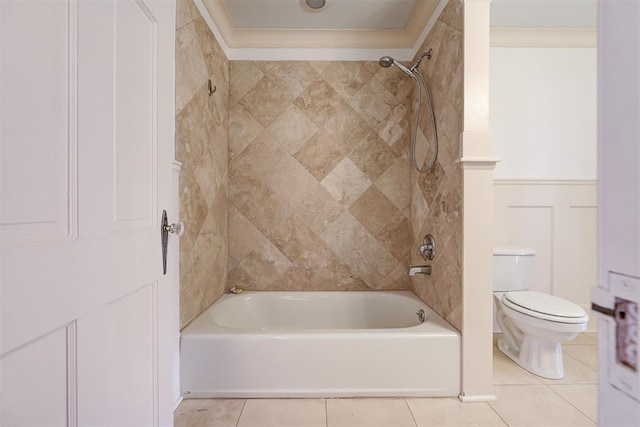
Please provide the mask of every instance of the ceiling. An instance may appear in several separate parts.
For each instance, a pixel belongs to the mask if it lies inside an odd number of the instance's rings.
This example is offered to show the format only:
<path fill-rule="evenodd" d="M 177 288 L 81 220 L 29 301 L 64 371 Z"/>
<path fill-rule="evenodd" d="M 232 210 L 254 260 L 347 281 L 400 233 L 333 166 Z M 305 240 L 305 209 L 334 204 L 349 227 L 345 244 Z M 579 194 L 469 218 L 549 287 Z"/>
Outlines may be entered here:
<path fill-rule="evenodd" d="M 326 0 L 325 6 L 319 10 L 313 10 L 306 5 L 304 0 L 193 0 L 221 44 L 229 59 L 312 59 L 341 59 L 364 60 L 377 58 L 383 55 L 390 55 L 402 60 L 410 60 L 434 24 L 449 0 Z M 532 28 L 567 28 L 588 29 L 596 27 L 596 0 L 491 0 L 491 27 Z"/>
<path fill-rule="evenodd" d="M 369 59 L 380 56 L 383 51 L 402 59 L 410 59 L 437 17 L 446 4 L 448 0 L 326 0 L 325 6 L 319 10 L 313 10 L 306 5 L 304 0 L 193 0 L 214 33 L 227 47 L 224 52 L 232 59 L 241 59 L 251 49 L 252 59 L 301 59 L 300 49 L 314 49 L 314 55 L 319 59 L 338 59 L 342 56 L 356 60 Z"/>
<path fill-rule="evenodd" d="M 413 0 L 326 0 L 325 6 L 318 10 L 310 9 L 303 0 L 224 0 L 224 4 L 234 25 L 238 29 L 297 29 L 388 30 L 404 30 L 409 22 L 418 2 Z"/>
<path fill-rule="evenodd" d="M 491 0 L 491 27 L 534 28 L 560 28 L 583 29 L 595 29 L 597 25 L 596 18 L 597 0 Z"/>

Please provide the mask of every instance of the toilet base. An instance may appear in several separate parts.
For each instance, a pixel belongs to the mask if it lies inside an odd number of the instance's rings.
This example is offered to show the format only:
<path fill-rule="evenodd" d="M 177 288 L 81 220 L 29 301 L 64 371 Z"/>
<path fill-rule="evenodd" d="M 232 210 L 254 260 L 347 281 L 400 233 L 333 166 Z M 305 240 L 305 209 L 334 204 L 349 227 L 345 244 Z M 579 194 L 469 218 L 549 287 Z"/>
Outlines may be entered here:
<path fill-rule="evenodd" d="M 500 351 L 520 366 L 530 372 L 538 376 L 550 379 L 562 379 L 564 376 L 562 352 L 562 348 L 560 342 L 552 342 L 540 340 L 526 334 L 520 344 L 520 350 L 512 349 L 507 340 L 501 337 L 498 341 L 498 347 Z"/>

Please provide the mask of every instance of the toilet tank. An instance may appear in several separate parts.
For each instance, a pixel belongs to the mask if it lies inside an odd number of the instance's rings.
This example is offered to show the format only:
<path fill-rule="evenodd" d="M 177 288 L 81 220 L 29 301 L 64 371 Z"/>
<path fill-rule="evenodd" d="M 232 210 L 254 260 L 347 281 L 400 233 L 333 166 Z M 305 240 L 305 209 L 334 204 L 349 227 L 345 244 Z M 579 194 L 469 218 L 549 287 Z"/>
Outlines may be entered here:
<path fill-rule="evenodd" d="M 494 245 L 493 254 L 493 288 L 494 292 L 502 292 L 524 290 L 529 289 L 532 281 L 535 250 L 533 249 L 511 244 L 504 244 L 500 245 Z"/>

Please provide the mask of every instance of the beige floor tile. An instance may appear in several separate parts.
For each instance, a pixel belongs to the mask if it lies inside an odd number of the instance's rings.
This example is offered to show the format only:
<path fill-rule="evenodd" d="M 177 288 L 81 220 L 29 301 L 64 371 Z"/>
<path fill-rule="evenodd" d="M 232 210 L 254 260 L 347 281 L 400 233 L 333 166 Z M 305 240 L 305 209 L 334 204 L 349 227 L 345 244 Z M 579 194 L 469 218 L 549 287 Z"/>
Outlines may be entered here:
<path fill-rule="evenodd" d="M 598 352 L 597 345 L 573 345 L 571 346 L 563 346 L 563 352 L 578 360 L 592 369 L 597 371 L 597 354 Z"/>
<path fill-rule="evenodd" d="M 563 355 L 563 361 L 565 377 L 559 380 L 554 380 L 543 378 L 539 378 L 543 383 L 551 385 L 566 384 L 597 384 L 597 372 L 565 352 Z"/>
<path fill-rule="evenodd" d="M 563 349 L 565 346 L 574 345 L 596 345 L 597 343 L 597 335 L 598 334 L 594 335 L 590 333 L 581 333 L 573 340 L 569 342 L 563 344 Z"/>
<path fill-rule="evenodd" d="M 597 422 L 597 385 L 553 385 L 549 387 L 561 396 L 585 415 L 589 417 L 592 421 Z"/>
<path fill-rule="evenodd" d="M 595 425 L 592 421 L 554 392 L 549 387 L 542 385 L 503 385 L 494 387 L 498 401 L 488 403 L 510 427 L 525 426 L 591 426 Z"/>
<path fill-rule="evenodd" d="M 506 425 L 489 404 L 484 402 L 476 403 L 462 403 L 456 398 L 427 398 L 425 399 L 407 399 L 407 402 L 416 422 L 419 427 L 435 426 L 442 427 L 485 426 L 490 427 Z"/>
<path fill-rule="evenodd" d="M 596 332 L 587 332 L 582 334 L 582 335 L 586 335 L 588 337 L 592 339 L 596 342 L 597 342 L 598 337 L 598 333 Z"/>
<path fill-rule="evenodd" d="M 242 411 L 245 401 L 241 399 L 226 400 L 224 399 L 187 399 L 182 402 L 176 410 L 174 414 L 174 423 L 175 427 L 207 427 L 211 426 L 220 427 L 235 427 Z"/>
<path fill-rule="evenodd" d="M 496 347 L 494 347 L 493 358 L 493 380 L 495 385 L 508 384 L 540 384 L 540 379 L 534 375 L 519 366 L 505 355 Z"/>
<path fill-rule="evenodd" d="M 415 422 L 404 399 L 327 399 L 327 427 L 416 427 Z"/>
<path fill-rule="evenodd" d="M 326 427 L 326 416 L 324 399 L 254 399 L 247 400 L 239 422 L 237 427 Z"/>

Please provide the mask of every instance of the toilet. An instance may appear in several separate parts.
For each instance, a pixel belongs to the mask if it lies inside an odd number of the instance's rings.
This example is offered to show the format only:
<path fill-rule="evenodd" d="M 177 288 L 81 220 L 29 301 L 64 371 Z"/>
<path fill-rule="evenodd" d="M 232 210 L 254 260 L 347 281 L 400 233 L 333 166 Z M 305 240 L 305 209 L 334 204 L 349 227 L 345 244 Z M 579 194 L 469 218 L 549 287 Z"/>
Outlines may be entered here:
<path fill-rule="evenodd" d="M 498 341 L 498 349 L 520 366 L 536 375 L 551 379 L 562 379 L 564 375 L 561 344 L 572 340 L 581 332 L 585 331 L 589 319 L 587 313 L 578 305 L 558 297 L 540 292 L 528 291 L 532 278 L 535 250 L 514 245 L 495 245 L 493 253 L 494 280 L 493 285 L 496 316 L 495 320 L 502 331 L 502 336 Z"/>

